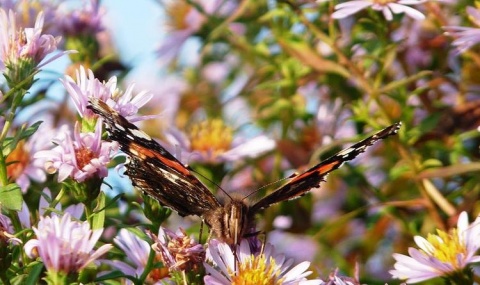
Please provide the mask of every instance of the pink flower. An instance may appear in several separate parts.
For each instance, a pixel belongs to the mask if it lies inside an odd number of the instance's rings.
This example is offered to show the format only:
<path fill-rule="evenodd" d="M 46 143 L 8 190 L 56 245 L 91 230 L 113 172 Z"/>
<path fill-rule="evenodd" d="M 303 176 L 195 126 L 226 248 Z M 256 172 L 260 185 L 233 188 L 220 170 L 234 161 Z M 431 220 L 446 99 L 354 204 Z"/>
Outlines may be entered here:
<path fill-rule="evenodd" d="M 7 166 L 8 177 L 16 182 L 20 187 L 23 193 L 26 193 L 31 184 L 31 180 L 38 182 L 44 182 L 46 179 L 46 175 L 44 167 L 45 159 L 39 159 L 34 157 L 34 154 L 42 150 L 48 149 L 50 145 L 50 142 L 44 134 L 52 130 L 41 125 L 35 134 L 32 135 L 26 142 L 22 141 L 18 144 L 16 148 L 7 158 L 7 163 L 12 163 Z"/>
<path fill-rule="evenodd" d="M 118 268 L 123 272 L 128 275 L 135 276 L 140 276 L 143 272 L 148 261 L 148 259 L 151 249 L 150 245 L 146 241 L 142 240 L 137 236 L 131 232 L 126 229 L 120 229 L 118 236 L 114 238 L 114 243 L 125 253 L 128 260 L 133 263 L 133 267 L 127 264 L 122 262 L 115 262 L 113 265 Z"/>
<path fill-rule="evenodd" d="M 82 35 L 93 35 L 103 30 L 102 21 L 103 12 L 100 8 L 100 6 L 97 0 L 84 0 L 82 3 L 82 7 L 77 7 L 72 10 L 72 3 L 63 3 L 63 5 L 59 5 L 56 22 L 63 34 L 71 36 Z"/>
<path fill-rule="evenodd" d="M 354 14 L 360 11 L 369 7 L 375 10 L 382 12 L 385 18 L 390 22 L 393 18 L 393 14 L 397 14 L 404 13 L 410 17 L 416 20 L 423 20 L 425 17 L 421 12 L 406 5 L 417 5 L 426 2 L 426 0 L 387 0 L 389 1 L 381 0 L 354 0 L 346 2 L 335 5 L 335 11 L 331 16 L 336 19 L 340 19 L 345 18 Z"/>
<path fill-rule="evenodd" d="M 480 43 L 480 28 L 476 28 L 457 26 L 444 26 L 443 28 L 446 32 L 446 34 L 456 38 L 451 44 L 457 48 L 457 53 L 462 53 L 469 49 L 476 44 Z M 473 23 L 480 27 L 480 10 L 470 6 L 466 9 L 469 16 Z"/>
<path fill-rule="evenodd" d="M 46 56 L 56 50 L 60 38 L 56 38 L 51 35 L 46 34 L 42 34 L 44 19 L 43 13 L 39 14 L 33 28 L 17 28 L 14 11 L 8 11 L 8 15 L 5 10 L 0 9 L 0 70 L 7 68 L 12 71 L 11 73 L 27 74 L 28 75 L 35 69 L 39 68 L 63 55 L 65 53 L 60 53 L 55 56 L 51 57 L 46 61 L 40 64 Z"/>
<path fill-rule="evenodd" d="M 104 262 L 122 271 L 124 274 L 132 276 L 139 277 L 143 274 L 149 258 L 152 249 L 149 243 L 141 239 L 137 235 L 126 229 L 121 229 L 117 237 L 114 238 L 114 242 L 126 255 L 128 263 L 117 260 L 105 260 Z M 148 275 L 146 280 L 148 284 L 167 284 L 168 280 L 168 269 L 163 267 L 153 269 Z M 126 284 L 133 284 L 130 280 L 125 280 Z"/>
<path fill-rule="evenodd" d="M 100 82 L 94 75 L 92 71 L 81 66 L 76 72 L 76 81 L 68 75 L 61 81 L 70 95 L 80 116 L 83 117 L 90 117 L 94 116 L 93 112 L 86 108 L 90 97 L 97 98 L 106 103 L 123 116 L 127 118 L 132 122 L 150 118 L 149 116 L 142 117 L 136 116 L 138 109 L 148 102 L 152 98 L 152 94 L 145 91 L 143 91 L 135 95 L 133 94 L 134 84 L 130 84 L 124 93 L 117 89 L 117 78 L 114 76 L 109 79 L 108 82 Z"/>
<path fill-rule="evenodd" d="M 35 22 L 37 17 L 40 13 L 44 13 L 44 32 L 54 35 L 59 35 L 56 28 L 55 21 L 55 14 L 59 5 L 55 1 L 45 0 L 40 0 L 32 1 L 24 0 L 20 1 L 14 0 L 7 0 L 9 1 L 2 0 L 1 3 L 2 8 L 6 11 L 10 10 L 15 11 L 16 21 L 17 26 L 26 27 L 30 27 L 35 26 Z"/>
<path fill-rule="evenodd" d="M 414 239 L 420 250 L 410 247 L 408 251 L 410 256 L 395 253 L 393 256 L 397 261 L 394 265 L 395 269 L 389 272 L 394 278 L 406 280 L 407 283 L 415 283 L 438 277 L 445 277 L 454 273 L 460 272 L 471 263 L 480 262 L 480 255 L 475 255 L 480 246 L 478 241 L 480 237 L 480 216 L 473 223 L 469 225 L 468 220 L 468 216 L 466 212 L 462 212 L 458 218 L 457 227 L 447 233 L 437 229 L 437 235 L 429 234 L 427 239 L 420 236 L 415 236 Z"/>
<path fill-rule="evenodd" d="M 67 212 L 61 217 L 54 215 L 51 217 L 41 217 L 37 227 L 32 227 L 36 235 L 36 239 L 29 240 L 25 245 L 25 252 L 31 258 L 40 257 L 49 272 L 76 273 L 110 250 L 113 246 L 109 244 L 103 245 L 95 251 L 94 248 L 104 229 L 91 230 L 88 222 L 73 221 Z"/>
<path fill-rule="evenodd" d="M 113 155 L 118 152 L 119 146 L 117 142 L 109 142 L 103 141 L 101 137 L 102 133 L 102 125 L 101 120 L 98 120 L 95 127 L 95 133 L 79 133 L 79 123 L 75 124 L 75 129 L 72 140 L 70 133 L 66 133 L 61 137 L 55 140 L 57 146 L 51 150 L 37 152 L 34 157 L 47 159 L 46 167 L 48 172 L 53 173 L 58 172 L 58 182 L 62 181 L 69 177 L 74 179 L 80 183 L 93 176 L 101 178 L 106 177 L 108 173 L 107 166 Z"/>

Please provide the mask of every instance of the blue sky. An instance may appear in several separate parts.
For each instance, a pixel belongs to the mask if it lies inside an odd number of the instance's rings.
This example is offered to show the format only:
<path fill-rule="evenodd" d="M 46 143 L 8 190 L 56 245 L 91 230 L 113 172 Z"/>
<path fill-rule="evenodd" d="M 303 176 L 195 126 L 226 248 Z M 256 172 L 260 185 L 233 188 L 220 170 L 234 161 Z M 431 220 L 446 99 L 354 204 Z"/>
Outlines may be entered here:
<path fill-rule="evenodd" d="M 161 6 L 157 1 L 151 0 L 138 0 L 134 1 L 126 0 L 105 0 L 100 2 L 106 8 L 106 13 L 105 18 L 109 27 L 113 29 L 112 34 L 113 39 L 123 62 L 128 65 L 134 67 L 133 73 L 139 74 L 158 72 L 158 61 L 154 53 L 155 49 L 159 44 L 162 38 L 163 16 Z"/>

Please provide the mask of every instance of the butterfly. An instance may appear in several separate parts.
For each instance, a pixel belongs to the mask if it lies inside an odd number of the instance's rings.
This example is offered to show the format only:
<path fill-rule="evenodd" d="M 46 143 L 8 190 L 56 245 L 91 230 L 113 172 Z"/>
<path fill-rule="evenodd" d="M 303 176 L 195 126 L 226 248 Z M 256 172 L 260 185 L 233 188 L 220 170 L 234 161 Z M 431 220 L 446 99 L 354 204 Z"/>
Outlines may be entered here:
<path fill-rule="evenodd" d="M 102 118 L 110 139 L 118 142 L 122 151 L 129 156 L 125 174 L 131 179 L 134 186 L 139 188 L 146 194 L 158 200 L 162 205 L 176 211 L 180 216 L 199 215 L 217 238 L 230 245 L 238 244 L 242 238 L 253 232 L 255 215 L 260 211 L 276 203 L 301 197 L 312 189 L 318 187 L 328 174 L 338 168 L 345 162 L 353 159 L 365 151 L 368 146 L 397 133 L 401 126 L 401 122 L 396 123 L 353 145 L 341 151 L 300 174 L 292 176 L 286 184 L 250 205 L 245 199 L 232 198 L 223 203 L 197 178 L 193 175 L 192 170 L 183 164 L 158 143 L 110 107 L 106 103 L 95 98 L 91 98 L 87 107 Z"/>

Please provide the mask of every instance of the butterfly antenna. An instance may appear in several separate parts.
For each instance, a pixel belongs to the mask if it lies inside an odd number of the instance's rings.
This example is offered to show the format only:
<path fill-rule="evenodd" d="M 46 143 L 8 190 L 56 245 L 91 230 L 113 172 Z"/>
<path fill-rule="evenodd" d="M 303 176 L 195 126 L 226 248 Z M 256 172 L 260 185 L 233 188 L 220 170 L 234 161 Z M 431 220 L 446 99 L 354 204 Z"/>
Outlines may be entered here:
<path fill-rule="evenodd" d="M 211 183 L 224 193 L 230 200 L 233 200 L 233 198 L 217 183 L 213 181 L 207 177 L 198 172 L 191 168 L 187 165 L 185 165 L 185 167 L 192 171 Z"/>
<path fill-rule="evenodd" d="M 282 181 L 293 178 L 296 174 L 289 176 L 278 180 L 273 182 L 271 182 L 260 187 L 254 191 L 253 191 L 244 197 L 242 200 L 244 200 L 257 193 L 261 190 Z"/>

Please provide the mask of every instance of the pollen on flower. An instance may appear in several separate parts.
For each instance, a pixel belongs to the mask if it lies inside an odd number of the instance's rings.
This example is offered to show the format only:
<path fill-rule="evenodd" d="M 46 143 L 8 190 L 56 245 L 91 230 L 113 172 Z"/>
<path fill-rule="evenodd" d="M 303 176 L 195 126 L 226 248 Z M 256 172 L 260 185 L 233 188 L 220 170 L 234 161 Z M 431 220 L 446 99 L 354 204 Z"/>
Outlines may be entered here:
<path fill-rule="evenodd" d="M 85 147 L 80 148 L 75 150 L 75 155 L 77 162 L 78 167 L 79 169 L 83 169 L 84 167 L 85 166 L 90 163 L 93 158 L 95 157 L 95 153 L 92 150 Z"/>
<path fill-rule="evenodd" d="M 194 268 L 199 262 L 203 260 L 203 253 L 198 256 L 192 254 L 189 250 L 194 243 L 190 237 L 185 235 L 185 236 L 170 240 L 167 245 L 167 247 L 170 252 L 175 258 L 176 262 L 174 267 L 178 268 L 182 270 L 189 269 L 193 264 Z"/>
<path fill-rule="evenodd" d="M 192 150 L 198 151 L 206 153 L 219 154 L 224 152 L 230 149 L 233 138 L 233 130 L 229 127 L 224 124 L 222 120 L 218 119 L 211 120 L 207 120 L 193 126 L 190 131 L 190 136 L 191 146 Z"/>
<path fill-rule="evenodd" d="M 442 262 L 451 263 L 455 268 L 460 268 L 463 266 L 459 262 L 458 258 L 458 254 L 462 254 L 465 256 L 467 255 L 467 251 L 464 243 L 459 239 L 458 230 L 455 228 L 448 233 L 442 231 L 437 229 L 437 235 L 429 234 L 427 239 L 431 244 L 434 248 L 434 250 L 431 254 L 436 258 Z"/>
<path fill-rule="evenodd" d="M 147 277 L 148 284 L 153 284 L 161 280 L 170 276 L 170 274 L 169 269 L 165 267 L 160 267 L 162 268 L 156 268 L 150 271 L 150 272 Z"/>
<path fill-rule="evenodd" d="M 153 236 L 156 242 L 152 247 L 155 251 L 159 253 L 164 264 L 167 267 L 172 271 L 197 271 L 201 266 L 205 258 L 205 251 L 202 245 L 197 243 L 194 239 L 187 235 L 183 229 L 180 229 L 178 233 L 175 233 L 169 230 L 162 228 L 158 237 Z M 163 274 L 165 272 L 159 272 Z"/>
<path fill-rule="evenodd" d="M 22 174 L 24 170 L 27 166 L 30 161 L 30 156 L 24 145 L 25 145 L 24 141 L 20 141 L 17 146 L 10 154 L 6 159 L 7 165 L 7 174 L 10 179 L 15 180 Z"/>
<path fill-rule="evenodd" d="M 236 276 L 232 276 L 232 284 L 236 285 L 255 284 L 274 285 L 279 284 L 283 284 L 283 278 L 279 278 L 280 273 L 273 257 L 269 258 L 268 263 L 266 258 L 263 254 L 256 257 L 252 255 L 243 262 L 238 265 L 238 272 Z"/>

